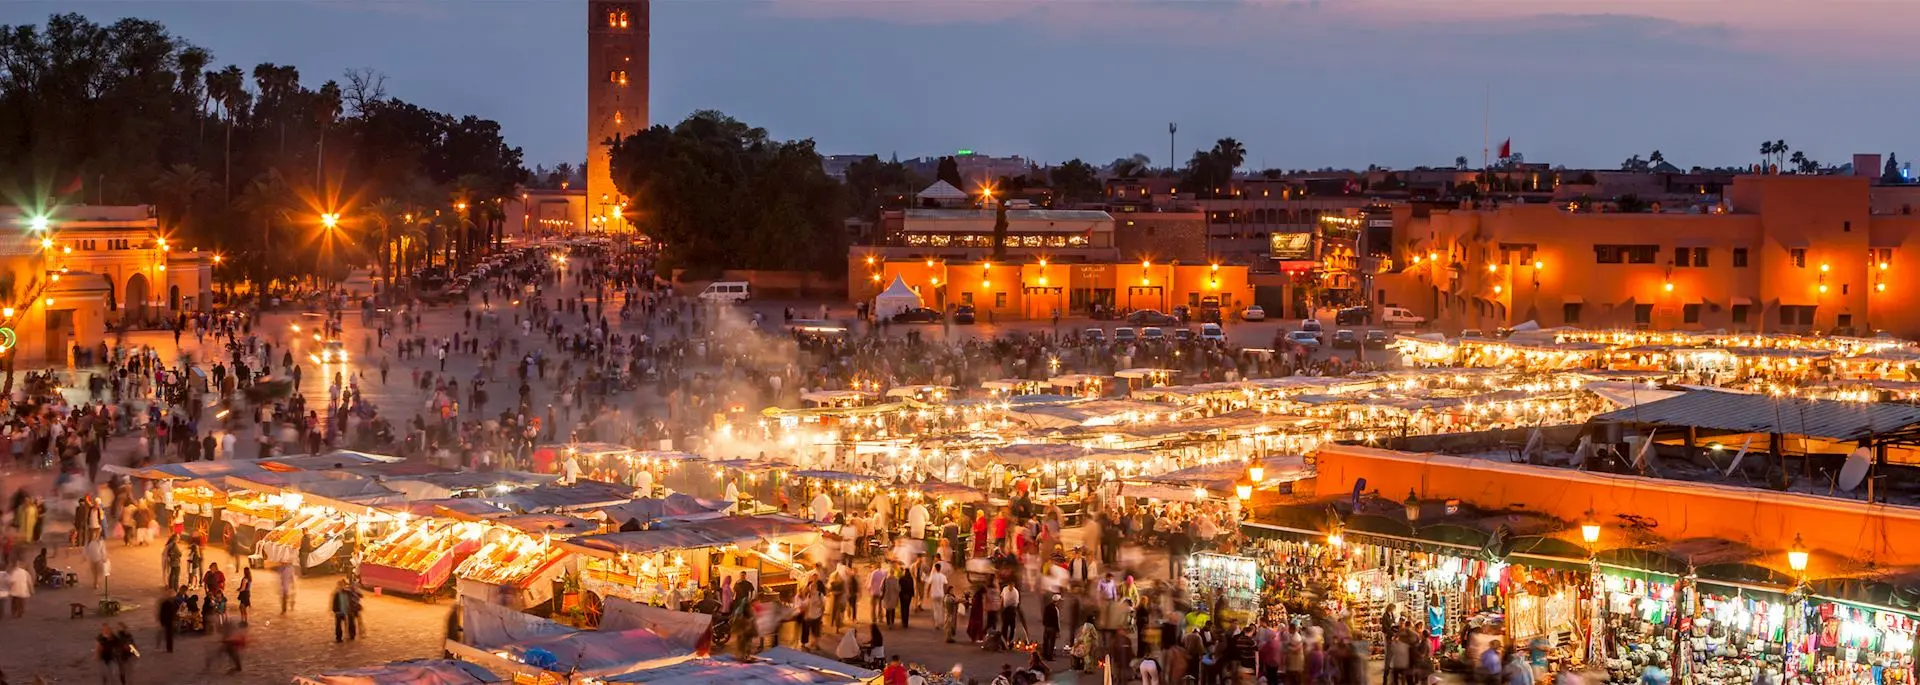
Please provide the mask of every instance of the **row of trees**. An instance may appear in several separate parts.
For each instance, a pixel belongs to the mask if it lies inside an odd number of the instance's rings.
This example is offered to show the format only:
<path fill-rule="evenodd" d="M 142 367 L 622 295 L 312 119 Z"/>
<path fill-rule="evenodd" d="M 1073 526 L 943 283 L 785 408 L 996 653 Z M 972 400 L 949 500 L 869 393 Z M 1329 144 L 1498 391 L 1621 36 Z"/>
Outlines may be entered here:
<path fill-rule="evenodd" d="M 390 254 L 395 261 L 463 261 L 501 234 L 505 220 L 500 201 L 526 178 L 519 149 L 506 144 L 494 120 L 436 112 L 386 95 L 384 76 L 364 68 L 309 88 L 293 65 L 217 66 L 211 53 L 169 33 L 159 22 L 128 18 L 104 26 L 77 14 L 57 14 L 42 25 L 0 26 L 0 130 L 12 133 L 0 138 L 0 191 L 8 202 L 29 206 L 89 203 L 154 205 L 176 244 L 226 252 L 257 282 L 318 273 L 321 269 Z M 318 217 L 323 212 L 344 213 L 343 232 L 323 236 Z M 333 257 L 309 244 L 338 249 Z"/>

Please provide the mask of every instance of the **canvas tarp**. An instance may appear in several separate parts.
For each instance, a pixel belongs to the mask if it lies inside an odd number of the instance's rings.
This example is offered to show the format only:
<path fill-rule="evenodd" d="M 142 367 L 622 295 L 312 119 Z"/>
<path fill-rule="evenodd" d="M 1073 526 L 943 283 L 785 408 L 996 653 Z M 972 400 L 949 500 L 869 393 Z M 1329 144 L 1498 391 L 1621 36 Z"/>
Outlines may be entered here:
<path fill-rule="evenodd" d="M 470 599 L 461 601 L 463 635 L 459 644 L 478 654 L 496 654 L 504 651 L 516 662 L 548 671 L 603 675 L 625 673 L 653 662 L 686 657 L 692 652 L 649 630 L 637 629 L 618 631 L 580 631 L 552 621 Z"/>
<path fill-rule="evenodd" d="M 908 286 L 902 276 L 896 275 L 895 281 L 885 290 L 874 297 L 873 314 L 877 319 L 889 319 L 893 316 L 906 310 L 922 306 L 922 297 Z"/>
<path fill-rule="evenodd" d="M 368 667 L 294 678 L 295 685 L 487 685 L 510 681 L 476 664 L 448 659 L 402 661 Z"/>
<path fill-rule="evenodd" d="M 711 645 L 711 616 L 705 614 L 675 611 L 643 604 L 617 597 L 607 597 L 603 605 L 603 616 L 598 629 L 605 631 L 621 631 L 639 629 L 651 630 L 672 643 L 698 654 L 707 654 Z"/>
<path fill-rule="evenodd" d="M 708 685 L 714 683 L 726 683 L 730 685 L 822 685 L 877 682 L 880 673 L 783 647 L 777 647 L 755 654 L 753 663 L 742 663 L 730 657 L 692 659 L 660 667 L 636 671 L 612 678 L 608 682 L 629 683 L 645 683 L 649 685 Z"/>
<path fill-rule="evenodd" d="M 560 543 L 563 547 L 581 553 L 611 559 L 621 554 L 645 554 L 661 551 L 710 547 L 764 540 L 774 541 L 818 535 L 819 529 L 811 523 L 787 516 L 759 516 L 755 517 L 732 517 L 671 524 L 647 530 L 577 537 Z"/>
<path fill-rule="evenodd" d="M 675 493 L 663 498 L 641 498 L 595 510 L 616 526 L 640 528 L 658 521 L 671 520 L 689 521 L 710 519 L 722 517 L 729 505 L 725 502 L 704 500 L 682 493 Z"/>

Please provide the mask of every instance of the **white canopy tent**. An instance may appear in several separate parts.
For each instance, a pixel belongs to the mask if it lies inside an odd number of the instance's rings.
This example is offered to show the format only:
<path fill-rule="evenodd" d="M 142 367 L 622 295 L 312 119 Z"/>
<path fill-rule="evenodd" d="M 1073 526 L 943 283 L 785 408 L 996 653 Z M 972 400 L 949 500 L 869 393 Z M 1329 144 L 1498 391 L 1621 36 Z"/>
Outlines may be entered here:
<path fill-rule="evenodd" d="M 919 294 L 906 284 L 903 277 L 896 275 L 894 282 L 884 291 L 875 297 L 873 311 L 876 318 L 889 318 L 901 312 L 922 306 L 922 300 Z"/>

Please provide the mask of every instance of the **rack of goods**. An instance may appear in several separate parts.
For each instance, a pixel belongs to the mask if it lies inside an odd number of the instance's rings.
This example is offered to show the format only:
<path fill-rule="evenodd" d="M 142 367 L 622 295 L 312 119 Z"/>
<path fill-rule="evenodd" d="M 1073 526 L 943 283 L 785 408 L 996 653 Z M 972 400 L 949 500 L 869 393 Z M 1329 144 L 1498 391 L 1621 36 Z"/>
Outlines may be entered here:
<path fill-rule="evenodd" d="M 429 594 L 443 587 L 460 561 L 480 547 L 479 541 L 485 530 L 485 524 L 474 522 L 454 522 L 435 520 L 424 520 L 411 523 L 402 523 L 384 537 L 368 546 L 361 558 L 359 569 L 362 584 L 388 591 L 419 595 Z"/>
<path fill-rule="evenodd" d="M 1206 553 L 1189 555 L 1184 571 L 1189 588 L 1194 588 L 1196 600 L 1220 613 L 1217 619 L 1243 625 L 1255 618 L 1255 612 L 1260 608 L 1262 581 L 1257 560 L 1251 557 Z"/>
<path fill-rule="evenodd" d="M 347 544 L 354 543 L 357 535 L 356 527 L 346 514 L 318 507 L 304 508 L 284 523 L 267 532 L 256 545 L 256 552 L 267 561 L 278 563 L 296 563 L 303 568 L 314 569 L 328 566 Z"/>
<path fill-rule="evenodd" d="M 523 610 L 545 603 L 553 596 L 553 581 L 567 565 L 564 561 L 570 554 L 553 544 L 549 536 L 534 536 L 514 531 L 508 531 L 494 537 L 456 567 L 455 572 L 460 596 L 480 598 L 488 603 Z"/>

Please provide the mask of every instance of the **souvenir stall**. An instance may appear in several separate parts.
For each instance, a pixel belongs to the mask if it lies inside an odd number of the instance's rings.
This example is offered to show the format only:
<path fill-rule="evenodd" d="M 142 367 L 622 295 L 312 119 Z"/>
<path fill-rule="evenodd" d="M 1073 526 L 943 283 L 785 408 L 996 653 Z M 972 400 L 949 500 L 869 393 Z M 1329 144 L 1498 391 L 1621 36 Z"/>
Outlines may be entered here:
<path fill-rule="evenodd" d="M 1705 685 L 1731 685 L 1755 682 L 1763 669 L 1772 673 L 1778 683 L 1787 651 L 1787 629 L 1790 615 L 1799 613 L 1797 603 L 1790 605 L 1783 596 L 1772 593 L 1754 593 L 1716 588 L 1704 588 L 1698 593 L 1696 613 L 1687 629 L 1682 632 L 1687 663 L 1687 682 Z"/>
<path fill-rule="evenodd" d="M 1633 682 L 1648 665 L 1658 666 L 1671 672 L 1680 662 L 1675 659 L 1682 634 L 1678 627 L 1686 620 L 1680 601 L 1679 580 L 1668 576 L 1642 573 L 1623 573 L 1610 570 L 1603 573 L 1600 584 L 1602 593 L 1605 657 L 1601 662 L 1614 682 Z"/>
<path fill-rule="evenodd" d="M 1260 614 L 1263 583 L 1256 558 L 1212 553 L 1190 554 L 1183 565 L 1183 574 L 1188 592 L 1197 606 L 1208 607 L 1207 611 L 1216 623 L 1227 622 L 1233 625 L 1246 625 Z"/>
<path fill-rule="evenodd" d="M 1051 391 L 1063 395 L 1074 397 L 1099 397 L 1104 395 L 1109 381 L 1106 377 L 1084 374 L 1068 374 L 1049 378 L 1046 382 Z"/>
<path fill-rule="evenodd" d="M 477 522 L 435 518 L 417 519 L 403 513 L 389 532 L 368 544 L 360 556 L 359 573 L 361 585 L 411 595 L 428 595 L 446 587 L 455 566 L 479 548 L 487 524 Z"/>
<path fill-rule="evenodd" d="M 692 603 L 716 582 L 744 577 L 761 589 L 789 590 L 803 569 L 793 555 L 819 538 L 819 528 L 808 522 L 784 516 L 739 517 L 666 524 L 647 530 L 583 536 L 558 542 L 560 546 L 581 556 L 581 577 L 589 614 L 594 614 L 601 598 L 618 597 L 645 604 L 666 605 L 671 600 Z"/>
<path fill-rule="evenodd" d="M 1917 625 L 1913 615 L 1883 609 L 1875 609 L 1834 601 L 1805 602 L 1803 609 L 1804 636 L 1794 646 L 1796 682 L 1841 683 L 1848 685 L 1909 685 L 1915 682 L 1914 643 Z"/>

